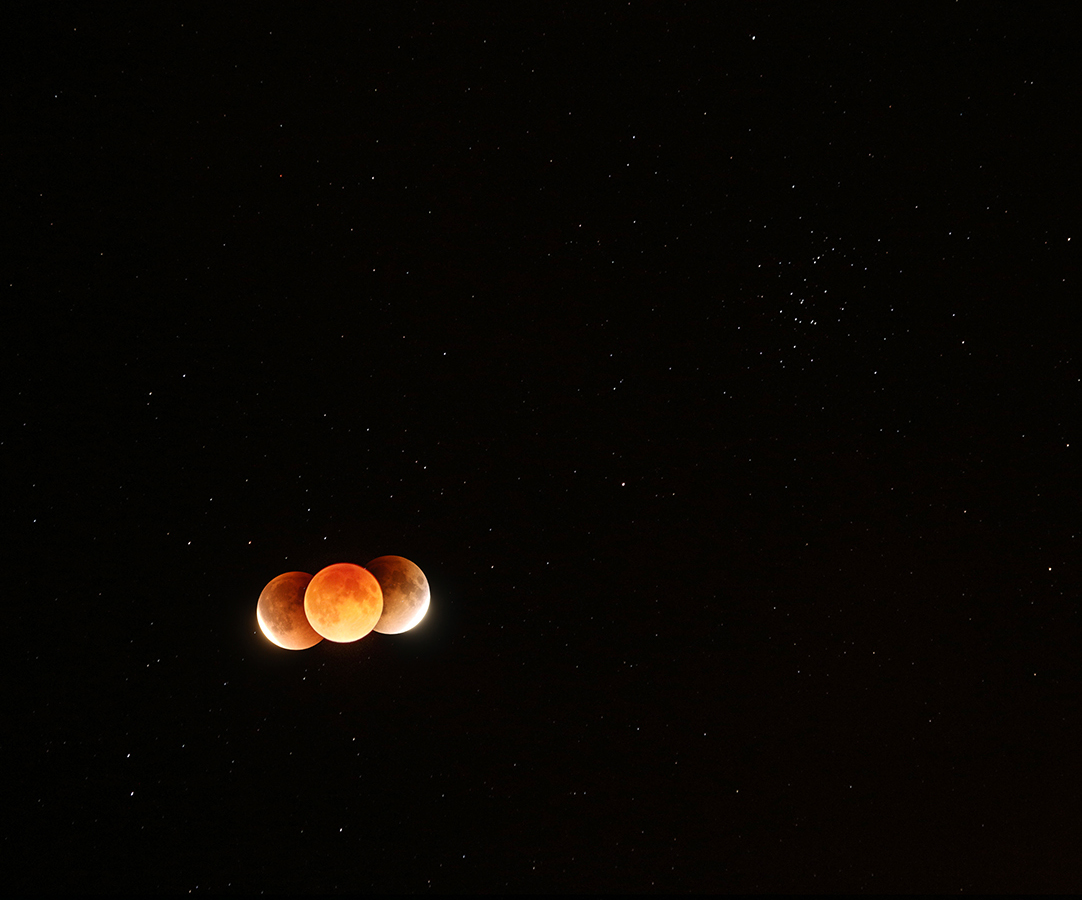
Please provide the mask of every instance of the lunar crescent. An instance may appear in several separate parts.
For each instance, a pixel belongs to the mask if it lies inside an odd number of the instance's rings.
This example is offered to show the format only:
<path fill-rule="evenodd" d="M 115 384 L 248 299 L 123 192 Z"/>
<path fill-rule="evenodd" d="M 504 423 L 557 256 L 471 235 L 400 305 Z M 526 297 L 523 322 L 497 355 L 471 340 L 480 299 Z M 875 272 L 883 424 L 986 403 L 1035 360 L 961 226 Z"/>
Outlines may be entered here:
<path fill-rule="evenodd" d="M 323 639 L 312 627 L 305 614 L 304 605 L 305 590 L 314 576 L 303 572 L 287 572 L 276 577 L 265 586 L 257 601 L 257 620 L 261 630 L 268 639 L 281 648 L 292 650 L 308 649 Z"/>
<path fill-rule="evenodd" d="M 397 634 L 412 629 L 423 619 L 430 605 L 430 587 L 423 572 L 414 562 L 398 556 L 382 556 L 369 562 L 366 567 L 377 579 L 382 589 L 384 605 L 382 615 L 373 630 L 386 634 Z"/>
<path fill-rule="evenodd" d="M 320 570 L 309 583 L 304 596 L 304 610 L 311 625 L 322 637 L 335 642 L 353 642 L 367 635 L 379 620 L 383 610 L 383 597 L 379 582 L 368 569 L 349 563 L 337 563 Z"/>

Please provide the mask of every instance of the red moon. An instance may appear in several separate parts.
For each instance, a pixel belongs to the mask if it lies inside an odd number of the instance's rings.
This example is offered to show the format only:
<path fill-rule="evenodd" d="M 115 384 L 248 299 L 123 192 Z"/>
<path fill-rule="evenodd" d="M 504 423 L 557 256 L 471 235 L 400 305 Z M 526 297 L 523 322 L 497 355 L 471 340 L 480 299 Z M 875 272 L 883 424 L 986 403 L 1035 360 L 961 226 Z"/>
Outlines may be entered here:
<path fill-rule="evenodd" d="M 310 574 L 302 572 L 288 572 L 278 576 L 266 585 L 258 598 L 257 607 L 257 621 L 264 635 L 282 649 L 295 650 L 309 649 L 323 639 L 311 626 L 306 616 L 304 606 L 305 591 L 312 579 Z"/>
<path fill-rule="evenodd" d="M 368 562 L 367 567 L 377 579 L 382 589 L 384 602 L 383 613 L 373 630 L 386 634 L 398 634 L 411 629 L 418 624 L 427 612 L 430 602 L 430 588 L 423 571 L 410 560 L 397 556 L 383 556 Z"/>
<path fill-rule="evenodd" d="M 379 582 L 366 568 L 348 563 L 337 563 L 322 569 L 313 577 L 304 594 L 304 610 L 311 625 L 319 635 L 331 641 L 344 643 L 356 641 L 371 632 L 383 612 L 383 597 Z"/>

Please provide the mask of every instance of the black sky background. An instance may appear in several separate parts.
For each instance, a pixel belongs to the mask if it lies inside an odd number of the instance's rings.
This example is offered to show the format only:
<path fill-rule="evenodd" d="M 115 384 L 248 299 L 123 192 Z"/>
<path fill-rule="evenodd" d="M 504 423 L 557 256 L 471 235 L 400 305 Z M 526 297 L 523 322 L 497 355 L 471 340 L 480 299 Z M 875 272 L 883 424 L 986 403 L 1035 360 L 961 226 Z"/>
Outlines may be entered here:
<path fill-rule="evenodd" d="M 962 3 L 915 8 L 634 3 L 626 6 L 339 5 L 322 9 L 29 5 L 12 22 L 3 143 L 10 229 L 4 288 L 4 509 L 12 578 L 5 848 L 18 890 L 760 891 L 1077 891 L 1079 887 L 1079 388 L 1076 228 L 1079 94 L 1066 8 Z M 415 631 L 293 653 L 273 648 L 257 630 L 254 601 L 274 575 L 386 554 L 416 560 L 433 586 L 432 610 Z"/>

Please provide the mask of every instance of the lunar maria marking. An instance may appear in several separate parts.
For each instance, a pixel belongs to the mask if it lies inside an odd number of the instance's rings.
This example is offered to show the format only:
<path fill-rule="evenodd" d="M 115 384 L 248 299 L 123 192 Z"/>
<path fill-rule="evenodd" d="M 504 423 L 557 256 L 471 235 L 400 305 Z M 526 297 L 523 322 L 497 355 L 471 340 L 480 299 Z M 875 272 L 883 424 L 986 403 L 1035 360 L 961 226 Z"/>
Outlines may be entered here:
<path fill-rule="evenodd" d="M 430 588 L 423 571 L 414 563 L 400 556 L 382 556 L 369 562 L 366 567 L 376 578 L 382 588 L 384 605 L 382 616 L 375 626 L 374 631 L 386 634 L 398 634 L 413 628 L 423 619 L 430 605 Z"/>
<path fill-rule="evenodd" d="M 353 642 L 363 637 L 373 630 L 383 611 L 383 597 L 379 582 L 366 568 L 349 563 L 337 563 L 320 570 L 309 583 L 304 596 L 304 610 L 311 625 L 322 637 L 335 642 Z"/>
<path fill-rule="evenodd" d="M 308 649 L 323 639 L 312 627 L 305 614 L 304 605 L 305 591 L 313 576 L 303 572 L 287 572 L 276 577 L 265 586 L 257 601 L 257 619 L 260 629 L 268 639 L 281 648 L 292 650 Z"/>

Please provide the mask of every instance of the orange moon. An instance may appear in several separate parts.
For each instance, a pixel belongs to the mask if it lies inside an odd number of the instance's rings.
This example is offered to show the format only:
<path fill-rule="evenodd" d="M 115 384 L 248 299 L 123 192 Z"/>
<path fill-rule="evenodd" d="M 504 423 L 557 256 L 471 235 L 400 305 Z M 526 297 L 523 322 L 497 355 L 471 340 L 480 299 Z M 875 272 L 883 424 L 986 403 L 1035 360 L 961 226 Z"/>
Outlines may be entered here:
<path fill-rule="evenodd" d="M 384 605 L 382 614 L 374 629 L 377 633 L 398 634 L 411 629 L 423 619 L 430 605 L 430 588 L 423 571 L 410 560 L 397 556 L 382 556 L 369 562 L 367 566 L 382 587 Z"/>
<path fill-rule="evenodd" d="M 301 650 L 310 648 L 323 639 L 311 626 L 306 616 L 304 605 L 305 591 L 312 579 L 310 574 L 302 572 L 287 572 L 276 577 L 265 586 L 257 601 L 257 621 L 264 635 L 277 646 L 290 650 Z"/>
<path fill-rule="evenodd" d="M 383 596 L 379 582 L 366 568 L 348 563 L 337 563 L 322 569 L 313 577 L 304 594 L 304 610 L 311 625 L 320 636 L 335 642 L 353 642 L 367 635 L 379 620 L 383 610 Z"/>

